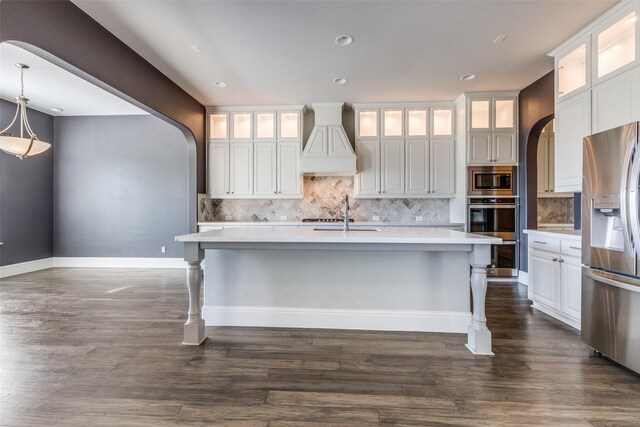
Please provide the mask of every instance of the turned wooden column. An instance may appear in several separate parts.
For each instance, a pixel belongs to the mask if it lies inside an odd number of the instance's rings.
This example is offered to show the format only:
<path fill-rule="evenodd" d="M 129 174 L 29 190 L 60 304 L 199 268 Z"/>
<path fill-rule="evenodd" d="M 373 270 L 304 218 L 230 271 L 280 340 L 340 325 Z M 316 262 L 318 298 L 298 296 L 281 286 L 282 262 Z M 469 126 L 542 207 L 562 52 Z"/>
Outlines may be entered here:
<path fill-rule="evenodd" d="M 468 329 L 468 340 L 466 345 L 469 350 L 475 354 L 482 355 L 493 355 L 491 341 L 491 333 L 486 325 L 485 305 L 487 286 L 487 282 L 486 267 L 491 261 L 490 245 L 473 245 L 473 249 L 469 254 L 469 262 L 472 268 L 470 283 L 472 292 L 473 303 L 472 322 Z"/>
<path fill-rule="evenodd" d="M 197 242 L 185 243 L 184 250 L 184 259 L 188 262 L 187 271 L 187 286 L 189 294 L 189 306 L 188 310 L 187 321 L 184 325 L 183 345 L 200 345 L 206 338 L 204 321 L 201 316 L 201 310 L 202 304 L 200 298 L 202 283 L 202 276 L 201 263 L 204 253 Z"/>

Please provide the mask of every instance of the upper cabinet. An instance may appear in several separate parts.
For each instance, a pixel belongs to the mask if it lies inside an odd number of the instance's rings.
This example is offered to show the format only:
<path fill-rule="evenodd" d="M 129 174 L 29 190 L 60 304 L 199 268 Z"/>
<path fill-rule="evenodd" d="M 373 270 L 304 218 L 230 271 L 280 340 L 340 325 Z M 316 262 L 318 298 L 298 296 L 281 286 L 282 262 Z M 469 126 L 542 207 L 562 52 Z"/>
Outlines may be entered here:
<path fill-rule="evenodd" d="M 564 48 L 555 59 L 555 65 L 556 71 L 555 76 L 556 100 L 560 100 L 568 97 L 572 94 L 581 92 L 589 87 L 591 70 L 589 66 L 590 62 L 590 37 L 582 37 L 582 38 Z"/>
<path fill-rule="evenodd" d="M 481 96 L 476 97 L 474 94 L 470 94 L 468 100 L 469 120 L 468 118 L 468 132 L 497 131 L 503 132 L 508 131 L 515 131 L 517 127 L 517 97 L 512 95 L 504 96 L 487 97 Z"/>
<path fill-rule="evenodd" d="M 640 119 L 640 83 L 639 56 L 640 48 L 638 15 L 640 10 L 640 1 L 622 1 L 601 16 L 549 54 L 555 58 L 555 109 L 556 129 L 554 153 L 555 159 L 555 191 L 580 192 L 582 188 L 582 138 L 593 133 L 604 131 L 623 124 Z"/>
<path fill-rule="evenodd" d="M 454 180 L 455 110 L 451 104 L 436 103 L 432 104 L 355 104 L 357 171 L 355 186 L 355 196 L 359 198 L 433 198 L 453 197 L 455 190 Z"/>
<path fill-rule="evenodd" d="M 207 193 L 210 197 L 221 198 L 302 198 L 302 191 L 300 165 L 300 154 L 302 143 L 302 123 L 304 106 L 274 106 L 272 107 L 212 107 L 207 109 L 208 118 L 207 125 L 208 150 L 207 159 Z"/>
<path fill-rule="evenodd" d="M 638 65 L 638 45 L 637 34 L 638 25 L 637 6 L 630 9 L 622 10 L 606 19 L 602 23 L 592 34 L 592 56 L 593 84 L 595 85 L 604 80 Z"/>
<path fill-rule="evenodd" d="M 467 93 L 467 130 L 468 134 L 467 143 L 467 164 L 478 165 L 517 165 L 518 159 L 518 148 L 517 93 L 509 92 L 498 92 L 494 93 Z"/>

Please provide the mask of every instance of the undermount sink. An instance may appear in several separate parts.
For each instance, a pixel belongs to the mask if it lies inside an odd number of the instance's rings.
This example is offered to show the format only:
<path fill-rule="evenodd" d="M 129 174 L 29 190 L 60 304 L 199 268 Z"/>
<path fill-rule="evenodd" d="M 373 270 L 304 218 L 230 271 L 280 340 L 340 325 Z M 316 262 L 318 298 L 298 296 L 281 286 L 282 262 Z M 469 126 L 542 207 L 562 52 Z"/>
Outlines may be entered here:
<path fill-rule="evenodd" d="M 328 228 L 314 228 L 313 231 L 343 231 L 352 232 L 356 231 L 358 232 L 362 231 L 373 232 L 378 232 L 382 230 L 375 228 L 350 228 L 349 230 L 345 230 L 342 228 L 330 228 L 326 227 Z"/>

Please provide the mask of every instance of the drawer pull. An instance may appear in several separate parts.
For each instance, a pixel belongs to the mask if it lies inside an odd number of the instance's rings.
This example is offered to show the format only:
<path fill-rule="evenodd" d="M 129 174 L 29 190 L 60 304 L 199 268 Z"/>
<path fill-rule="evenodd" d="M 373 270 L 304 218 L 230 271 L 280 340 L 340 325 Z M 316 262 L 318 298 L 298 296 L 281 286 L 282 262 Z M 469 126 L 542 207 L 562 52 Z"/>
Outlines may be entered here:
<path fill-rule="evenodd" d="M 570 249 L 581 250 L 581 248 L 573 246 L 570 246 Z"/>
<path fill-rule="evenodd" d="M 554 262 L 558 261 L 558 258 L 555 258 L 555 257 L 551 260 Z"/>
<path fill-rule="evenodd" d="M 534 240 L 534 243 L 543 244 L 547 244 L 547 242 L 538 241 Z"/>

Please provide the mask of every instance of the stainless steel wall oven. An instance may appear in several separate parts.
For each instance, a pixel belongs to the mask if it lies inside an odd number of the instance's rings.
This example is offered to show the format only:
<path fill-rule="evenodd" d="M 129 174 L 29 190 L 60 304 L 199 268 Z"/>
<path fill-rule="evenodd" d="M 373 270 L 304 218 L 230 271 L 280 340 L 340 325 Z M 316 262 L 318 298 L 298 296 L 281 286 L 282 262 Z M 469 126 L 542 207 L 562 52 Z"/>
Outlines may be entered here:
<path fill-rule="evenodd" d="M 492 245 L 492 259 L 491 264 L 487 269 L 487 275 L 495 277 L 514 277 L 518 275 L 519 265 L 518 220 L 518 199 L 514 197 L 468 197 L 467 232 L 502 238 L 503 243 L 498 245 Z"/>

